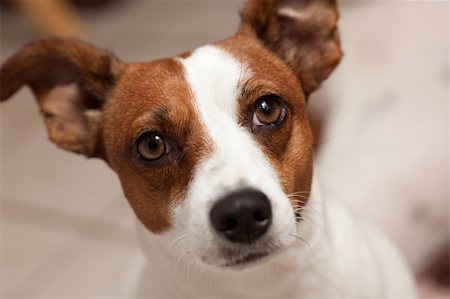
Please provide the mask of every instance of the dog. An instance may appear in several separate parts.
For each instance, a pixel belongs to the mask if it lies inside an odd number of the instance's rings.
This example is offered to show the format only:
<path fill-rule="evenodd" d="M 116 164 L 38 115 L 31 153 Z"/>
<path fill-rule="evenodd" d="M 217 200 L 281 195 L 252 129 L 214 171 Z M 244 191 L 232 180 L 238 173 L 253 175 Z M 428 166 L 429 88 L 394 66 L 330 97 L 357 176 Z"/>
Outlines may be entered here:
<path fill-rule="evenodd" d="M 103 159 L 118 175 L 125 195 L 140 222 L 144 251 L 148 255 L 135 297 L 153 298 L 416 298 L 415 287 L 408 269 L 397 251 L 373 228 L 363 222 L 338 199 L 322 192 L 313 165 L 313 138 L 307 116 L 307 99 L 333 71 L 342 57 L 337 26 L 338 14 L 335 1 L 272 0 L 268 1 L 249 1 L 243 10 L 241 27 L 231 38 L 198 48 L 175 57 L 143 63 L 126 64 L 109 52 L 74 39 L 49 38 L 29 44 L 6 61 L 0 71 L 0 100 L 8 99 L 23 85 L 30 86 L 38 101 L 50 139 L 62 149 L 87 156 Z"/>

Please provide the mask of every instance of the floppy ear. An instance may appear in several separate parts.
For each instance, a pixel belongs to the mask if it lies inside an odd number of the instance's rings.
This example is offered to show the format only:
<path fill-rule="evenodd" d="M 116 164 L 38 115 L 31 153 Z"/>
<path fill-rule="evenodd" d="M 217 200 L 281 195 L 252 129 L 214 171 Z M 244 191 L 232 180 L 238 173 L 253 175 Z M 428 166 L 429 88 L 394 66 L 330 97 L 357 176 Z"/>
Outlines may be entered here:
<path fill-rule="evenodd" d="M 29 85 L 36 97 L 46 125 L 50 139 L 61 148 L 90 157 L 94 156 L 101 157 L 102 153 L 100 130 L 101 124 L 101 109 L 120 74 L 124 65 L 111 53 L 74 39 L 50 38 L 28 44 L 4 63 L 0 70 L 0 100 L 4 101 L 12 95 L 23 85 Z"/>
<path fill-rule="evenodd" d="M 319 87 L 320 83 L 325 80 L 337 65 L 342 55 L 337 27 L 338 14 L 336 6 L 336 0 L 249 0 L 244 9 L 242 17 L 243 29 L 252 31 L 262 43 L 279 57 L 292 69 L 299 79 L 306 95 L 308 95 Z"/>

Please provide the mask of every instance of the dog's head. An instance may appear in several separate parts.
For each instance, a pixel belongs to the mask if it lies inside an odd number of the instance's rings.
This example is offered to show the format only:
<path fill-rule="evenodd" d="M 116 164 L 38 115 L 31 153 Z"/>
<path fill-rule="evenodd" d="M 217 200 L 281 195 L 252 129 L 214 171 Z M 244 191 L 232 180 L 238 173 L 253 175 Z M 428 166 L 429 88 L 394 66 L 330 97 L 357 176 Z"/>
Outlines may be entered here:
<path fill-rule="evenodd" d="M 88 156 L 104 159 L 118 175 L 129 203 L 148 230 L 162 238 L 180 233 L 186 250 L 203 262 L 215 266 L 241 265 L 290 244 L 297 231 L 298 214 L 307 201 L 312 179 L 312 137 L 307 118 L 306 99 L 334 69 L 341 57 L 336 23 L 338 16 L 334 0 L 273 0 L 269 1 L 250 1 L 244 8 L 241 27 L 233 37 L 172 58 L 143 63 L 125 64 L 112 54 L 76 40 L 62 39 L 46 39 L 29 44 L 5 62 L 1 70 L 1 100 L 7 99 L 25 83 L 31 87 L 38 101 L 51 140 L 61 148 Z"/>

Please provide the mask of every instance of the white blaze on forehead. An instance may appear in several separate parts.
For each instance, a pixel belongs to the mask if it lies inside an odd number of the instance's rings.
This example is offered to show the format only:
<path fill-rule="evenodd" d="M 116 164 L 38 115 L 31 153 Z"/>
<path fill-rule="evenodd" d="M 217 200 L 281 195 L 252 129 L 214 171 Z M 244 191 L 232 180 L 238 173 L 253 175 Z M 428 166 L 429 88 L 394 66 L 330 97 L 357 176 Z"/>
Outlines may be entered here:
<path fill-rule="evenodd" d="M 247 66 L 239 62 L 227 52 L 215 46 L 204 46 L 194 51 L 190 57 L 180 60 L 184 67 L 185 76 L 194 97 L 197 111 L 206 131 L 213 143 L 213 153 L 206 163 L 203 163 L 205 172 L 213 174 L 219 182 L 215 182 L 213 177 L 208 178 L 213 185 L 218 184 L 223 188 L 236 187 L 242 178 L 247 185 L 256 187 L 258 174 L 250 174 L 263 167 L 265 171 L 264 176 L 276 176 L 265 156 L 246 128 L 242 127 L 239 123 L 238 114 L 238 103 L 241 86 L 251 73 Z"/>
<path fill-rule="evenodd" d="M 238 93 L 238 87 L 245 74 L 246 68 L 235 60 L 234 58 L 224 51 L 214 46 L 204 46 L 194 51 L 188 58 L 181 61 L 185 69 L 185 75 L 192 91 L 196 102 L 197 108 L 203 121 L 208 127 L 212 134 L 221 133 L 216 131 L 221 126 L 216 126 L 218 120 L 218 116 L 222 117 L 226 116 L 231 118 L 236 122 L 236 117 Z"/>
<path fill-rule="evenodd" d="M 245 129 L 238 124 L 238 102 L 240 87 L 248 75 L 247 67 L 239 62 L 227 52 L 215 46 L 205 46 L 196 50 L 187 59 L 181 60 L 184 66 L 186 78 L 193 93 L 199 117 L 213 143 L 214 148 L 212 157 L 206 167 L 206 171 L 214 170 L 214 168 L 234 168 L 232 169 L 222 169 L 220 176 L 220 181 L 231 186 L 240 175 L 236 172 L 233 157 L 237 160 L 245 159 L 250 150 L 259 150 Z"/>

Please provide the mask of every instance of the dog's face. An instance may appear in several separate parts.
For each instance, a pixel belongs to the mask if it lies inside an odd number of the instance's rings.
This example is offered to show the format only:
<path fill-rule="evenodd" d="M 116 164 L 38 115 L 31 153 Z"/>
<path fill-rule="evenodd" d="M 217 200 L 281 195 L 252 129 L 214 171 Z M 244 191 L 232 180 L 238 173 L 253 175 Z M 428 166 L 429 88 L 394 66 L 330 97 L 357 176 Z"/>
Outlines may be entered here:
<path fill-rule="evenodd" d="M 179 238 L 188 252 L 202 262 L 219 267 L 242 265 L 290 244 L 297 231 L 297 220 L 310 192 L 312 176 L 312 138 L 306 114 L 306 98 L 329 74 L 337 64 L 341 55 L 336 27 L 337 15 L 334 1 L 293 1 L 250 1 L 244 9 L 242 29 L 232 38 L 171 58 L 145 63 L 124 64 L 107 52 L 75 40 L 49 39 L 30 44 L 6 62 L 1 71 L 1 98 L 6 99 L 25 83 L 31 86 L 42 110 L 51 140 L 64 149 L 104 159 L 119 176 L 125 195 L 141 222 L 153 233 L 165 238 Z"/>

